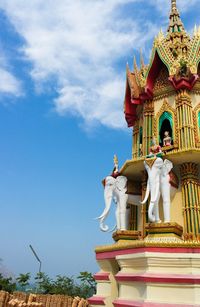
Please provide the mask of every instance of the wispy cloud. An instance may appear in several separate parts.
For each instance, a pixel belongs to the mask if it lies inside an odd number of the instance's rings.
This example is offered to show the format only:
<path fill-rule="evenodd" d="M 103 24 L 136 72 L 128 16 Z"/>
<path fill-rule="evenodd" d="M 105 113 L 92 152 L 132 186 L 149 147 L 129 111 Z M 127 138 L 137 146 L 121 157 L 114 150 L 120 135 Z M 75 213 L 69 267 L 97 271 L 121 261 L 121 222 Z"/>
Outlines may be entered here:
<path fill-rule="evenodd" d="M 45 86 L 51 84 L 57 93 L 57 97 L 54 101 L 54 108 L 61 116 L 70 113 L 83 119 L 86 125 L 91 125 L 98 123 L 115 128 L 125 127 L 125 122 L 123 118 L 123 103 L 125 83 L 125 64 L 122 71 L 121 60 L 128 56 L 153 39 L 158 30 L 158 25 L 147 20 L 143 14 L 137 14 L 137 7 L 147 1 L 131 0 L 82 0 L 71 1 L 67 0 L 47 1 L 37 0 L 33 1 L 19 0 L 8 1 L 1 0 L 0 5 L 17 31 L 24 38 L 24 43 L 20 50 L 26 59 L 32 63 L 32 69 L 30 73 L 35 83 L 45 90 Z M 150 4 L 160 9 L 164 2 L 169 6 L 169 0 L 155 0 Z M 131 8 L 134 13 L 125 15 L 124 11 Z M 187 1 L 183 1 L 182 7 L 187 8 Z M 146 49 L 148 53 L 149 46 Z"/>
<path fill-rule="evenodd" d="M 166 15 L 169 13 L 170 9 L 170 0 L 150 0 L 151 5 L 153 5 L 162 15 Z M 191 1 L 185 0 L 177 0 L 177 8 L 183 13 L 184 13 L 192 9 L 194 5 L 195 5 L 199 4 L 199 0 L 189 0 Z M 164 9 L 164 8 L 168 8 L 169 9 Z"/>
<path fill-rule="evenodd" d="M 0 74 L 1 78 L 0 85 L 0 94 L 3 95 L 12 95 L 16 97 L 18 97 L 22 95 L 22 87 L 21 83 L 14 75 L 10 70 L 5 56 L 4 57 L 2 50 L 0 53 L 1 54 L 0 59 Z"/>

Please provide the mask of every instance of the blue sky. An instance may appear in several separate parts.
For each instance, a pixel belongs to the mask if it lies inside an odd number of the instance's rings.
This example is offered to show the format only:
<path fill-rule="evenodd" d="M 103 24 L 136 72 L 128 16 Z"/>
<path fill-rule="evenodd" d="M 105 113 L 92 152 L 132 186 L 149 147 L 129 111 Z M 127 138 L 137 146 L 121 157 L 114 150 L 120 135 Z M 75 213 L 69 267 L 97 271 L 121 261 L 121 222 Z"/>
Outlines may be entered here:
<path fill-rule="evenodd" d="M 123 103 L 125 87 L 125 66 L 128 61 L 131 68 L 135 54 L 139 63 L 138 55 L 141 47 L 147 64 L 149 58 L 153 39 L 161 27 L 163 31 L 167 29 L 170 0 L 81 0 L 36 1 L 15 0 L 11 1 L 0 0 L 0 76 L 0 179 L 1 237 L 0 241 L 1 251 L 0 255 L 6 268 L 15 275 L 22 272 L 36 273 L 38 266 L 29 249 L 29 244 L 33 245 L 42 261 L 42 270 L 51 276 L 58 274 L 75 275 L 85 270 L 95 273 L 98 269 L 96 264 L 94 250 L 94 246 L 113 242 L 110 234 L 101 233 L 94 218 L 100 214 L 104 205 L 101 181 L 112 170 L 114 153 L 118 154 L 120 165 L 131 158 L 132 131 L 126 127 L 123 114 Z M 195 23 L 198 25 L 200 2 L 196 0 L 177 0 L 177 4 L 186 28 L 191 34 Z M 114 219 L 111 215 L 109 222 L 114 225 Z"/>

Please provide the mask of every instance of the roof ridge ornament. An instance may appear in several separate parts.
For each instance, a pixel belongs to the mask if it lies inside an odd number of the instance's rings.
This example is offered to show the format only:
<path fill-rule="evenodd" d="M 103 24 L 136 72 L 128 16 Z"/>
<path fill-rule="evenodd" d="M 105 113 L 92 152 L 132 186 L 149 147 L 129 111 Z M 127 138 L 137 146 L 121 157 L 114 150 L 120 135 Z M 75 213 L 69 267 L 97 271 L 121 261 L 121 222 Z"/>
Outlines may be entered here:
<path fill-rule="evenodd" d="M 169 20 L 170 18 L 169 26 L 167 32 L 171 34 L 176 33 L 180 33 L 184 31 L 185 31 L 184 26 L 180 17 L 179 11 L 178 11 L 177 7 L 176 0 L 171 0 L 171 10 Z"/>
<path fill-rule="evenodd" d="M 171 8 L 172 12 L 173 10 L 177 10 L 176 0 L 171 0 Z"/>

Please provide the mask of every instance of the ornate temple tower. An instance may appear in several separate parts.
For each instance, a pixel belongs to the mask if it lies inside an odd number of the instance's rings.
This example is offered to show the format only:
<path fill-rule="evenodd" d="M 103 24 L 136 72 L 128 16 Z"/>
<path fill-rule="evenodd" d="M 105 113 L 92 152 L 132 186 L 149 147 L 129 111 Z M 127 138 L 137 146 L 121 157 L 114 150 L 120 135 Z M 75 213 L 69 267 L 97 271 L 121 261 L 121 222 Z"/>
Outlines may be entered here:
<path fill-rule="evenodd" d="M 200 29 L 195 27 L 192 37 L 185 30 L 175 0 L 171 0 L 171 10 L 169 18 L 169 24 L 166 34 L 160 31 L 154 41 L 149 64 L 145 66 L 142 54 L 139 68 L 134 57 L 133 71 L 126 65 L 126 85 L 124 105 L 124 112 L 128 127 L 133 127 L 132 159 L 126 161 L 120 170 L 109 180 L 109 185 L 114 184 L 117 190 L 118 185 L 127 182 L 127 192 L 126 190 L 128 224 L 127 228 L 118 227 L 117 231 L 113 234 L 114 244 L 97 247 L 95 251 L 100 270 L 95 276 L 97 283 L 97 294 L 90 299 L 91 306 L 113 306 L 117 307 L 132 306 L 200 306 L 200 157 Z M 163 166 L 170 167 L 168 175 L 170 181 L 165 181 Z M 173 190 L 170 207 L 166 195 L 169 189 Z M 119 193 L 115 192 L 118 198 L 117 206 L 122 213 Z M 158 181 L 153 169 L 157 167 L 159 176 Z M 143 200 L 143 205 L 139 205 L 138 199 Z M 154 197 L 152 190 L 156 187 Z M 105 209 L 105 217 L 109 211 Z"/>
<path fill-rule="evenodd" d="M 125 110 L 125 116 L 129 127 L 133 127 L 133 141 L 132 160 L 126 162 L 122 169 L 122 173 L 129 178 L 129 186 L 133 186 L 139 175 L 142 183 L 142 175 L 143 161 L 145 157 L 150 151 L 151 141 L 153 136 L 161 147 L 165 157 L 173 162 L 174 166 L 174 171 L 179 180 L 179 187 L 171 207 L 172 221 L 176 221 L 183 226 L 183 232 L 186 237 L 198 238 L 200 234 L 200 192 L 199 175 L 200 153 L 200 51 L 200 30 L 195 27 L 193 37 L 190 37 L 185 30 L 178 11 L 175 0 L 171 0 L 171 5 L 170 20 L 166 35 L 160 31 L 154 41 L 150 63 L 145 66 L 141 56 L 141 68 L 139 69 L 134 58 L 134 73 L 127 66 L 126 90 L 124 106 Z M 163 146 L 164 132 L 168 132 L 171 139 L 170 146 Z"/>

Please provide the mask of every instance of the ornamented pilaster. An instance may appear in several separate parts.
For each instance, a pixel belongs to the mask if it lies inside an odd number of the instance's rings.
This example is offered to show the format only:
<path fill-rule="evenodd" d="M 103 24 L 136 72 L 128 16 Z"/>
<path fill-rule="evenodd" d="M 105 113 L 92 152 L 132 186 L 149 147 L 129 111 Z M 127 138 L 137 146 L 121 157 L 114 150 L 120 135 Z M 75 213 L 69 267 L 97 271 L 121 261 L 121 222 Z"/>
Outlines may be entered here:
<path fill-rule="evenodd" d="M 133 133 L 133 147 L 132 156 L 133 158 L 137 158 L 139 155 L 140 148 L 139 147 L 139 122 L 138 120 L 134 126 Z"/>
<path fill-rule="evenodd" d="M 151 145 L 151 142 L 153 134 L 153 130 L 154 122 L 153 124 L 154 110 L 154 102 L 152 101 L 146 101 L 144 104 L 144 110 L 143 115 L 144 113 L 143 132 L 143 155 L 145 155 L 149 154 L 149 150 Z"/>
<path fill-rule="evenodd" d="M 177 121 L 178 127 L 178 137 L 179 149 L 185 149 L 194 148 L 195 146 L 195 137 L 193 119 L 193 113 L 191 97 L 190 96 L 186 90 L 184 90 L 179 93 L 176 98 Z"/>
<path fill-rule="evenodd" d="M 184 234 L 186 238 L 191 236 L 194 238 L 200 235 L 200 183 L 198 173 L 198 165 L 194 163 L 185 163 L 181 165 L 181 172 L 182 194 L 183 204 L 184 226 Z"/>

